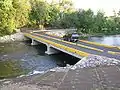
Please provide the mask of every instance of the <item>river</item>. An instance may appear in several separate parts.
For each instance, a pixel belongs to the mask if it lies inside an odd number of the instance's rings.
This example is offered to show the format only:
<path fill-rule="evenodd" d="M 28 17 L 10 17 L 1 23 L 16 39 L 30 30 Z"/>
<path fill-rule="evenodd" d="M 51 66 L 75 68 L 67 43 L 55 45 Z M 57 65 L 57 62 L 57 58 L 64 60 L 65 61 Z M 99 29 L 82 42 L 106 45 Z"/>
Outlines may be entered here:
<path fill-rule="evenodd" d="M 96 42 L 103 44 L 115 46 L 120 46 L 120 35 L 111 35 L 109 36 L 104 36 L 94 37 L 90 37 L 86 40 Z"/>
<path fill-rule="evenodd" d="M 0 46 L 0 79 L 9 78 L 18 76 L 23 75 L 31 75 L 39 73 L 43 73 L 52 68 L 57 67 L 63 67 L 67 65 L 65 64 L 69 64 L 71 65 L 75 64 L 78 60 L 77 58 L 70 56 L 64 53 L 62 53 L 54 55 L 48 55 L 44 53 L 46 50 L 46 46 L 42 44 L 34 46 L 32 46 L 31 47 L 30 42 L 15 42 L 13 43 L 1 43 Z"/>

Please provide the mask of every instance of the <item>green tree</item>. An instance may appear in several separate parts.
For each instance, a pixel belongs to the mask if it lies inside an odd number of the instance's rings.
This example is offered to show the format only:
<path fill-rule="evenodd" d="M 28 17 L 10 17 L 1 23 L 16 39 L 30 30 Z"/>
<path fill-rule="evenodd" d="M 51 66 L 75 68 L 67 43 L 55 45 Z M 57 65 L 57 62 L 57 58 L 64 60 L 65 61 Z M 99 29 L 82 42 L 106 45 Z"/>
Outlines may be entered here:
<path fill-rule="evenodd" d="M 1 0 L 0 3 L 0 34 L 1 36 L 6 34 L 10 34 L 14 31 L 15 27 L 14 16 L 15 12 L 14 14 L 15 10 L 16 9 L 14 9 L 12 4 L 12 0 Z"/>
<path fill-rule="evenodd" d="M 97 33 L 102 33 L 104 28 L 105 28 L 105 23 L 106 19 L 104 15 L 104 12 L 100 11 L 98 11 L 96 16 L 95 14 L 94 22 L 95 20 L 95 25 L 96 29 L 95 27 L 96 30 L 94 30 L 96 34 Z"/>
<path fill-rule="evenodd" d="M 59 0 L 59 2 L 55 1 L 53 1 L 50 5 L 49 13 L 50 21 L 48 24 L 53 27 L 56 28 L 65 28 L 69 26 L 71 26 L 69 25 L 73 23 L 68 22 L 71 20 L 68 20 L 75 17 L 70 17 L 74 14 L 70 14 L 74 11 L 72 3 L 70 0 Z"/>
<path fill-rule="evenodd" d="M 78 32 L 89 33 L 90 32 L 93 27 L 92 28 L 94 21 L 94 14 L 92 10 L 90 9 L 86 10 L 86 11 L 82 9 L 81 8 L 78 12 L 78 16 L 79 20 L 77 21 L 77 25 L 76 25 L 78 30 L 81 30 Z"/>
<path fill-rule="evenodd" d="M 36 27 L 39 27 L 39 25 L 43 25 L 44 26 L 49 20 L 49 8 L 48 3 L 43 0 L 32 0 L 30 1 L 31 5 L 31 11 L 29 15 L 30 17 L 30 23 L 33 27 L 34 24 Z"/>
<path fill-rule="evenodd" d="M 18 28 L 22 27 L 27 24 L 28 20 L 28 15 L 30 7 L 29 4 L 29 0 L 1 0 L 0 3 L 0 35 L 4 35 L 13 33 L 14 32 L 16 28 Z"/>
<path fill-rule="evenodd" d="M 61 24 L 62 28 L 76 28 L 76 24 L 78 23 L 78 19 L 77 14 L 76 12 L 71 12 L 73 13 L 65 13 L 62 19 L 61 20 Z"/>
<path fill-rule="evenodd" d="M 30 4 L 29 0 L 13 0 L 13 4 L 12 2 L 13 6 L 14 10 L 15 8 L 15 15 L 14 16 L 17 29 L 18 27 L 22 27 L 26 25 L 29 21 L 29 16 L 30 8 Z"/>
<path fill-rule="evenodd" d="M 58 4 L 51 3 L 50 5 L 49 12 L 49 20 L 47 24 L 49 24 L 46 26 L 50 27 L 54 27 L 52 28 L 59 27 L 60 23 L 59 24 L 60 14 L 60 10 Z"/>

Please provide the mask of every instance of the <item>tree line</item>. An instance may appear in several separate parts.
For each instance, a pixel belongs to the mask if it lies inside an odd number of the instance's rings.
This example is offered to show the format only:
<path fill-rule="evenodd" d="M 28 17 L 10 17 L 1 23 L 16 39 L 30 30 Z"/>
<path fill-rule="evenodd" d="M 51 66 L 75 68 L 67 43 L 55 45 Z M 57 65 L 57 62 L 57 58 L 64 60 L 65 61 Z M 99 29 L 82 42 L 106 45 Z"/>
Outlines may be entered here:
<path fill-rule="evenodd" d="M 86 10 L 82 9 L 76 10 L 74 9 L 72 1 L 68 0 L 59 0 L 58 2 L 55 0 L 51 0 L 53 1 L 48 3 L 46 0 L 0 0 L 0 36 L 1 36 L 14 33 L 16 30 L 17 29 L 25 27 L 30 28 L 41 28 L 39 29 L 46 28 L 76 28 L 79 33 L 94 34 L 98 33 L 103 34 L 119 34 L 120 32 L 120 12 L 117 12 L 117 14 L 114 10 L 114 16 L 108 16 L 110 17 L 105 16 L 105 13 L 101 11 L 98 11 L 97 14 L 93 14 L 95 13 L 90 9 Z"/>

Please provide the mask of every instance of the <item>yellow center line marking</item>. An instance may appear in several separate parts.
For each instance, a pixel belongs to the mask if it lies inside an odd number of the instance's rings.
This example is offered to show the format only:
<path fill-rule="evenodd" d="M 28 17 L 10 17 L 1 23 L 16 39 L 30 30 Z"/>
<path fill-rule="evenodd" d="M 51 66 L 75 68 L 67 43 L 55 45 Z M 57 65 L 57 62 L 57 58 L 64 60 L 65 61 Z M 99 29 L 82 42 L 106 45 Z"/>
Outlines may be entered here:
<path fill-rule="evenodd" d="M 63 49 L 72 53 L 75 53 L 80 56 L 84 57 L 89 55 L 91 54 L 81 51 L 78 50 L 64 45 L 58 44 L 49 40 L 44 39 L 37 36 L 34 36 L 28 33 L 25 33 L 25 36 L 30 37 L 34 39 L 36 39 L 44 42 L 50 44 L 59 48 Z"/>
<path fill-rule="evenodd" d="M 46 42 L 49 44 L 49 43 L 57 47 L 61 48 L 67 51 L 73 52 L 74 51 L 74 53 L 80 54 L 79 55 L 81 55 L 81 56 L 88 56 L 88 55 L 91 55 L 90 54 L 82 51 L 80 51 L 78 50 L 76 51 L 76 49 L 73 48 L 71 48 L 64 45 L 61 45 L 61 44 L 57 45 L 58 44 L 49 40 L 48 40 L 38 37 L 32 35 L 27 33 L 24 35 L 32 37 L 32 38 L 36 38 L 37 40 L 41 40 L 41 41 Z M 117 55 L 120 54 L 120 52 L 113 52 L 113 51 L 108 51 L 109 54 L 111 54 L 111 55 Z M 68 42 L 67 41 L 64 41 L 60 39 L 56 39 L 55 37 L 54 39 L 61 41 L 63 42 L 71 44 L 76 45 L 76 43 Z M 89 48 L 89 47 L 83 45 L 79 45 L 80 46 L 82 47 L 82 46 L 87 48 Z M 41 36 L 48 37 L 43 35 L 41 35 Z M 35 34 L 40 36 L 40 34 Z M 92 48 L 97 50 L 96 48 Z M 90 47 L 90 49 L 93 47 Z M 100 51 L 103 52 L 103 50 Z M 49 37 L 50 39 L 51 37 Z M 52 43 L 51 42 L 52 42 Z M 53 44 L 54 43 L 54 44 Z M 77 45 L 78 45 L 78 44 Z M 98 49 L 99 50 L 99 49 Z M 77 53 L 78 52 L 78 53 Z"/>
<path fill-rule="evenodd" d="M 84 40 L 79 40 L 79 41 L 93 45 L 100 46 L 107 48 L 113 48 L 120 49 L 120 47 L 118 46 L 112 46 L 98 43 L 94 42 L 92 42 Z M 102 52 L 104 52 L 104 50 L 100 49 L 93 48 L 91 47 L 89 48 L 88 46 L 80 45 L 77 46 L 85 47 L 90 49 L 90 48 L 94 50 Z M 119 54 L 120 52 L 118 52 L 108 51 L 109 54 L 114 54 L 112 53 L 116 54 Z M 48 34 L 48 35 L 53 36 L 52 34 Z M 56 36 L 59 37 L 61 36 Z"/>
<path fill-rule="evenodd" d="M 101 52 L 105 52 L 103 50 L 91 47 L 83 45 L 70 42 L 59 39 L 48 36 L 37 34 L 35 32 L 35 34 L 40 36 L 47 37 L 48 39 L 48 37 L 53 39 L 56 40 L 70 44 L 82 47 L 83 48 L 85 48 L 97 51 Z"/>

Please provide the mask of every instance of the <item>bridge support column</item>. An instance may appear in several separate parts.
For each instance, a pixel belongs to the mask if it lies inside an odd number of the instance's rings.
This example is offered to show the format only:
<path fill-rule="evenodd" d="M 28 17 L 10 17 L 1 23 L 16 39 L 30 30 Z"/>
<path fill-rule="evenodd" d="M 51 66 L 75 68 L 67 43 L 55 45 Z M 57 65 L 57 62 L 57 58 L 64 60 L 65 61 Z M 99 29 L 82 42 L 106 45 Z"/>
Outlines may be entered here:
<path fill-rule="evenodd" d="M 38 45 L 38 42 L 33 39 L 32 40 L 31 46 L 32 45 Z"/>
<path fill-rule="evenodd" d="M 60 52 L 60 51 L 57 50 L 53 48 L 49 45 L 47 45 L 47 51 L 44 52 L 49 55 L 54 54 L 56 54 Z"/>

